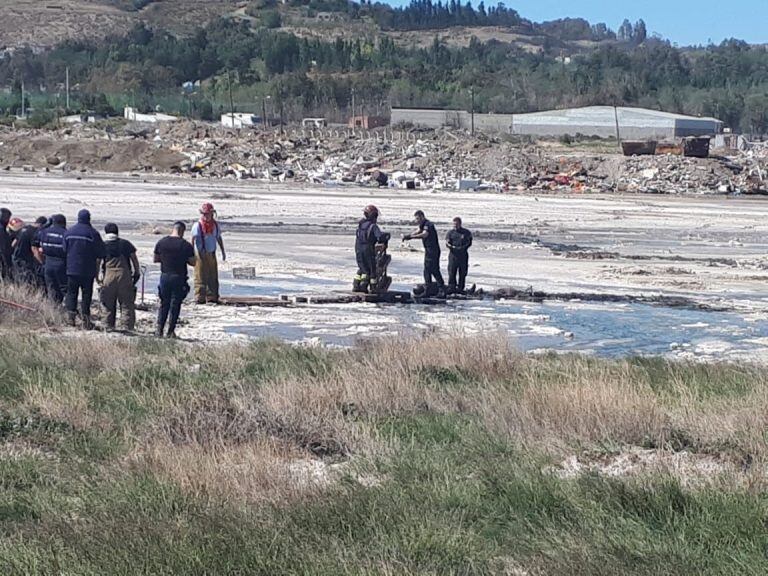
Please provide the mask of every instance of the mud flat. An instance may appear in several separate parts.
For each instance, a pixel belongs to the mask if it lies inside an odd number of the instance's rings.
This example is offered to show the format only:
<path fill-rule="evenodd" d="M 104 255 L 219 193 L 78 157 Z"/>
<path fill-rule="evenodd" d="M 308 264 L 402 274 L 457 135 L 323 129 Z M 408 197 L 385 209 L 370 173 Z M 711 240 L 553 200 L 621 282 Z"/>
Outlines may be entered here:
<path fill-rule="evenodd" d="M 470 281 L 490 291 L 505 288 L 569 297 L 536 301 L 458 302 L 445 306 L 386 306 L 358 303 L 272 309 L 186 306 L 181 337 L 214 341 L 269 335 L 296 341 L 345 345 L 371 335 L 434 330 L 463 333 L 493 331 L 513 337 L 525 349 L 580 350 L 605 354 L 658 353 L 705 359 L 764 359 L 768 338 L 766 285 L 768 280 L 768 203 L 759 198 L 610 196 L 573 194 L 544 196 L 347 188 L 312 188 L 259 183 L 103 176 L 83 178 L 9 173 L 0 175 L 0 202 L 25 219 L 61 211 L 71 219 L 81 207 L 90 208 L 97 226 L 112 220 L 120 225 L 123 235 L 137 245 L 141 262 L 149 265 L 147 299 L 152 301 L 159 270 L 151 261 L 153 245 L 174 219 L 195 220 L 197 207 L 205 200 L 214 201 L 225 231 L 229 260 L 221 266 L 222 293 L 244 297 L 347 290 L 355 273 L 352 234 L 363 205 L 375 203 L 382 212 L 381 225 L 396 237 L 405 232 L 414 209 L 423 209 L 444 235 L 453 216 L 460 215 L 477 236 L 471 257 Z M 418 243 L 391 243 L 393 289 L 406 290 L 420 280 L 422 255 Z M 256 280 L 234 280 L 232 267 L 255 267 Z"/>

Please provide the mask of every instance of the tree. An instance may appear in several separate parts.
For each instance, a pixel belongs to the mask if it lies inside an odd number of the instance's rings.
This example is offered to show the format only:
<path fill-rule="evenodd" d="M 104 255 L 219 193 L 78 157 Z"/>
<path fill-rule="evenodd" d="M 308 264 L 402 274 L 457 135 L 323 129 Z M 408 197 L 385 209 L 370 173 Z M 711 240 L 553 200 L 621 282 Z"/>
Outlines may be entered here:
<path fill-rule="evenodd" d="M 755 93 L 747 96 L 744 102 L 744 112 L 742 122 L 742 129 L 748 128 L 754 134 L 761 135 L 765 134 L 768 129 L 768 93 Z"/>
<path fill-rule="evenodd" d="M 625 19 L 620 27 L 619 27 L 617 35 L 619 40 L 623 42 L 631 42 L 633 38 L 634 32 L 633 26 L 629 20 Z"/>
<path fill-rule="evenodd" d="M 643 19 L 639 19 L 635 25 L 632 41 L 637 45 L 642 44 L 647 38 L 647 32 L 646 25 Z"/>

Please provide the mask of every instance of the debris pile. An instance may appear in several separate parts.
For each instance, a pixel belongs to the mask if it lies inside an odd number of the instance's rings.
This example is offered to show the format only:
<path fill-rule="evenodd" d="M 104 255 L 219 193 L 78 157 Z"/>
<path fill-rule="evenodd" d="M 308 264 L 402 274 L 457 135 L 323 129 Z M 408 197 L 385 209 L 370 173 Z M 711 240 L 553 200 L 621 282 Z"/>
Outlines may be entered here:
<path fill-rule="evenodd" d="M 768 174 L 768 144 L 753 144 L 730 157 L 690 158 L 674 154 L 625 157 L 619 154 L 598 154 L 567 150 L 551 151 L 544 147 L 455 132 L 449 129 L 408 131 L 387 128 L 368 131 L 329 128 L 301 129 L 235 130 L 197 121 L 147 126 L 134 124 L 76 125 L 52 131 L 0 128 L 0 168 L 50 171 L 141 172 L 166 173 L 202 177 L 306 182 L 328 186 L 350 184 L 408 189 L 524 191 L 541 192 L 623 192 L 669 194 L 682 193 L 760 193 L 765 191 Z"/>

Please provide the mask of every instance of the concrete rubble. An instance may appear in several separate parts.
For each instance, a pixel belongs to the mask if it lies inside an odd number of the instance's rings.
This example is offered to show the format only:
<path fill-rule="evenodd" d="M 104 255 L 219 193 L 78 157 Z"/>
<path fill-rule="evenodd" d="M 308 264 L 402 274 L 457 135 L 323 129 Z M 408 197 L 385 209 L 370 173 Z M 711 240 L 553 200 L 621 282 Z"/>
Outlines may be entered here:
<path fill-rule="evenodd" d="M 560 192 L 625 192 L 667 194 L 686 193 L 765 193 L 768 186 L 768 145 L 757 143 L 740 150 L 701 159 L 672 154 L 625 157 L 619 154 L 585 152 L 575 148 L 556 149 L 449 130 L 396 131 L 388 128 L 368 131 L 344 129 L 305 129 L 235 130 L 201 122 L 180 122 L 155 126 L 135 124 L 79 125 L 53 130 L 0 128 L 0 168 L 31 171 L 142 172 L 188 175 L 194 177 L 294 181 L 330 186 L 349 184 L 407 189 Z"/>

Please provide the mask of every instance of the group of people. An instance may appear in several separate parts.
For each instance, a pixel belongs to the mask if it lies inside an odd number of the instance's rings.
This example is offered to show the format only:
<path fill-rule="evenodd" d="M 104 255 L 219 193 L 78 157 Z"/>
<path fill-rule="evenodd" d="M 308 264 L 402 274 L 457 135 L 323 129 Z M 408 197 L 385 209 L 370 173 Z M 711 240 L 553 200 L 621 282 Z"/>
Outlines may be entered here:
<path fill-rule="evenodd" d="M 104 237 L 92 226 L 90 213 L 87 209 L 79 210 L 76 224 L 68 228 L 64 214 L 37 218 L 33 224 L 27 225 L 7 208 L 0 208 L 0 281 L 25 285 L 43 292 L 54 302 L 65 306 L 69 323 L 74 327 L 79 313 L 83 329 L 94 329 L 91 313 L 94 284 L 100 285 L 100 300 L 106 312 L 105 329 L 115 330 L 118 308 L 122 311 L 122 328 L 127 331 L 134 331 L 137 284 L 143 274 L 135 246 L 119 236 L 119 227 L 114 223 L 105 224 Z M 226 256 L 220 228 L 213 205 L 206 202 L 200 209 L 200 218 L 192 228 L 194 246 L 185 240 L 186 224 L 180 221 L 174 223 L 172 233 L 158 242 L 154 250 L 154 261 L 162 266 L 158 290 L 160 301 L 156 330 L 156 335 L 174 338 L 182 302 L 189 292 L 188 267 L 195 268 L 195 295 L 198 303 L 217 303 L 219 299 L 217 247 L 225 261 Z"/>
<path fill-rule="evenodd" d="M 441 270 L 441 249 L 437 231 L 434 224 L 427 219 L 423 210 L 417 210 L 414 214 L 416 230 L 403 236 L 403 241 L 422 240 L 424 251 L 423 287 L 419 287 L 427 295 L 442 297 L 452 294 L 465 294 L 469 262 L 469 250 L 473 241 L 472 233 L 464 227 L 460 217 L 454 217 L 452 229 L 446 234 L 445 243 L 449 251 L 448 266 L 448 285 L 446 286 Z M 388 243 L 390 235 L 381 231 L 377 223 L 380 213 L 376 206 L 370 205 L 365 208 L 356 232 L 356 252 L 358 271 L 353 284 L 353 289 L 360 292 L 376 291 L 376 279 L 380 275 L 377 267 L 375 246 Z"/>

